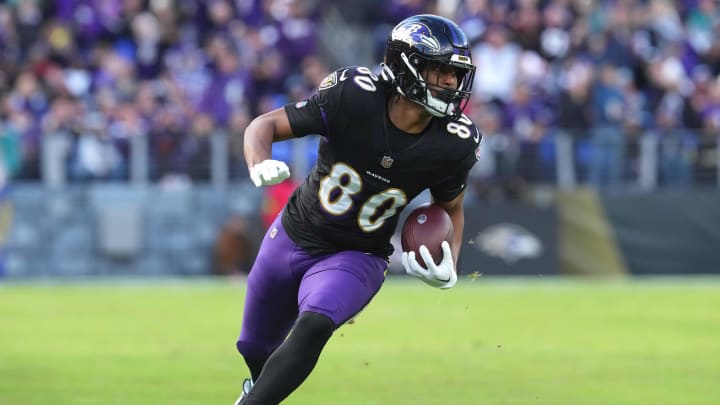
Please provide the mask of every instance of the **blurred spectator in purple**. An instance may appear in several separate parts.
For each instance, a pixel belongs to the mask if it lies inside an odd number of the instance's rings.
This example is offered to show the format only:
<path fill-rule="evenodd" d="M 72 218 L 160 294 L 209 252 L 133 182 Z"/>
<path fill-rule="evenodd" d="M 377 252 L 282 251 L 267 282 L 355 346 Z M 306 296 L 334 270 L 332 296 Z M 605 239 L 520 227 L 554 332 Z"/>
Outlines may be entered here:
<path fill-rule="evenodd" d="M 181 173 L 187 174 L 192 181 L 208 181 L 210 178 L 210 161 L 211 139 L 214 129 L 214 124 L 213 119 L 209 114 L 203 113 L 199 113 L 191 118 L 189 133 L 184 138 L 180 146 L 178 167 Z"/>
<path fill-rule="evenodd" d="M 211 79 L 211 72 L 206 67 L 207 63 L 207 55 L 199 49 L 186 45 L 181 45 L 175 49 L 169 50 L 165 58 L 166 70 L 164 77 L 167 87 L 167 91 L 175 95 L 173 98 L 180 102 L 183 100 L 194 106 L 200 104 L 207 86 Z"/>
<path fill-rule="evenodd" d="M 479 42 L 484 34 L 487 28 L 489 18 L 488 11 L 488 0 L 466 0 L 460 4 L 456 19 L 458 25 L 462 28 L 471 44 L 475 44 Z M 515 18 L 515 26 L 522 24 L 520 18 Z"/>
<path fill-rule="evenodd" d="M 541 50 L 540 39 L 541 41 L 542 21 L 541 14 L 538 5 L 538 0 L 518 0 L 516 8 L 511 13 L 510 24 L 510 28 L 514 34 L 516 43 L 525 50 L 531 50 L 537 52 Z"/>
<path fill-rule="evenodd" d="M 106 0 L 102 1 L 82 0 L 58 0 L 53 3 L 55 3 L 55 15 L 61 20 L 73 27 L 75 41 L 80 45 L 81 49 L 86 49 L 94 44 L 95 41 L 117 35 L 122 28 L 122 0 Z"/>
<path fill-rule="evenodd" d="M 387 2 L 383 14 L 384 19 L 389 22 L 395 24 L 400 21 L 411 16 L 425 13 L 429 11 L 430 2 L 426 0 L 392 0 Z"/>
<path fill-rule="evenodd" d="M 280 35 L 276 47 L 285 58 L 286 62 L 289 66 L 298 66 L 306 56 L 316 53 L 317 37 L 316 28 L 316 22 L 311 18 L 314 11 L 312 2 L 305 0 L 285 0 L 283 1 L 274 1 L 275 9 L 273 16 L 275 19 L 275 24 Z"/>
<path fill-rule="evenodd" d="M 506 26 L 510 20 L 510 14 L 512 10 L 513 2 L 511 2 L 500 0 L 489 0 L 488 5 L 488 26 Z"/>
<path fill-rule="evenodd" d="M 208 51 L 212 58 L 213 67 L 211 80 L 205 90 L 197 109 L 199 113 L 207 115 L 212 121 L 212 125 L 226 125 L 233 110 L 241 105 L 250 95 L 252 91 L 251 73 L 241 65 L 236 49 L 224 39 L 216 36 L 217 42 L 212 43 Z"/>
<path fill-rule="evenodd" d="M 100 112 L 91 112 L 86 114 L 79 124 L 69 157 L 69 168 L 68 172 L 70 180 L 81 181 L 112 180 L 118 180 L 126 177 L 126 162 L 106 130 L 107 122 Z"/>
<path fill-rule="evenodd" d="M 572 19 L 571 11 L 566 1 L 556 0 L 546 5 L 542 12 L 542 17 L 543 27 L 540 33 L 540 51 L 543 56 L 549 60 L 555 60 L 564 58 L 570 50 L 571 45 L 570 30 Z"/>
<path fill-rule="evenodd" d="M 682 124 L 685 128 L 691 129 L 698 134 L 704 125 L 703 122 L 702 113 L 708 101 L 713 83 L 712 73 L 707 65 L 698 65 L 691 71 L 691 89 L 684 101 Z"/>
<path fill-rule="evenodd" d="M 162 36 L 163 32 L 159 20 L 155 14 L 147 11 L 138 14 L 134 16 L 131 22 L 132 40 L 132 56 L 136 69 L 136 74 L 139 79 L 149 79 L 157 77 L 161 72 L 163 68 L 164 56 L 167 46 Z"/>
<path fill-rule="evenodd" d="M 241 134 L 245 121 L 280 100 L 294 103 L 308 96 L 331 67 L 349 63 L 375 64 L 381 60 L 385 36 L 397 21 L 415 13 L 452 13 L 471 40 L 478 69 L 474 90 L 475 105 L 482 109 L 490 99 L 503 114 L 504 132 L 518 140 L 540 139 L 538 156 L 544 156 L 552 136 L 533 136 L 552 123 L 557 127 L 570 125 L 572 130 L 587 127 L 597 145 L 596 167 L 608 167 L 609 150 L 607 131 L 610 127 L 629 148 L 623 159 L 633 159 L 639 134 L 680 125 L 697 129 L 687 131 L 700 139 L 695 181 L 713 181 L 715 166 L 707 164 L 714 152 L 718 100 L 713 95 L 720 61 L 720 9 L 714 0 L 591 1 L 587 0 L 465 0 L 453 3 L 422 0 L 354 0 L 339 2 L 312 0 L 16 0 L 0 4 L 0 120 L 21 139 L 23 162 L 19 177 L 37 180 L 40 139 L 47 127 L 66 132 L 79 128 L 84 111 L 99 111 L 107 123 L 108 138 L 126 160 L 129 141 L 135 136 L 149 135 L 153 179 L 186 169 L 189 150 L 203 151 L 196 140 L 204 127 Z M 566 85 L 570 78 L 606 65 L 619 69 L 619 80 L 613 87 L 598 82 L 589 93 L 585 84 Z M 545 119 L 533 118 L 535 105 L 551 106 Z M 619 174 L 595 170 L 602 183 Z M 621 100 L 622 113 L 615 117 L 615 100 Z M 241 150 L 232 155 L 241 160 Z"/>
<path fill-rule="evenodd" d="M 594 75 L 594 66 L 581 59 L 570 59 L 565 62 L 564 72 L 561 78 L 559 99 L 556 110 L 557 114 L 555 123 L 559 136 L 567 136 L 572 142 L 576 178 L 585 179 L 590 158 L 589 154 L 588 143 L 592 117 L 589 110 L 591 87 Z"/>
<path fill-rule="evenodd" d="M 703 124 L 703 132 L 706 137 L 711 137 L 720 133 L 720 79 L 716 79 L 711 85 L 709 92 L 707 101 L 704 108 L 701 113 Z"/>
<path fill-rule="evenodd" d="M 525 84 L 530 87 L 533 93 L 533 97 L 540 100 L 544 99 L 546 100 L 553 95 L 557 93 L 557 83 L 553 79 L 553 66 L 533 50 L 523 50 L 518 57 L 518 63 L 516 75 L 516 81 Z"/>
<path fill-rule="evenodd" d="M 499 203 L 524 197 L 526 181 L 519 175 L 518 168 L 520 153 L 520 145 L 518 139 L 509 131 L 503 129 L 502 121 L 502 112 L 492 104 L 480 104 L 473 107 L 475 121 L 483 135 L 483 139 L 478 150 L 478 162 L 473 168 L 469 175 L 472 186 L 471 190 L 475 193 L 474 197 L 493 203 Z"/>
<path fill-rule="evenodd" d="M 2 31 L 8 30 L 8 38 L 17 41 L 13 44 L 16 46 L 15 50 L 20 58 L 20 60 L 24 60 L 26 55 L 25 52 L 30 49 L 37 38 L 38 33 L 42 31 L 45 20 L 43 10 L 40 6 L 41 2 L 29 0 L 22 0 L 15 3 L 14 24 L 4 27 Z M 69 42 L 69 37 L 64 41 Z"/>
<path fill-rule="evenodd" d="M 179 174 L 183 172 L 184 168 L 177 152 L 180 150 L 186 136 L 186 131 L 187 123 L 182 113 L 171 106 L 165 105 L 154 115 L 152 125 L 148 135 L 149 147 L 149 151 L 152 158 L 150 161 L 150 178 L 153 180 L 159 180 L 166 176 Z"/>
<path fill-rule="evenodd" d="M 693 167 L 697 152 L 697 138 L 693 132 L 682 127 L 683 97 L 677 93 L 668 93 L 661 101 L 655 115 L 655 134 L 658 139 L 658 147 L 659 185 L 664 186 L 689 186 L 693 180 Z"/>
<path fill-rule="evenodd" d="M 652 29 L 659 35 L 661 42 L 676 43 L 683 40 L 684 36 L 684 27 L 678 10 L 671 0 L 655 0 L 648 2 L 649 14 Z"/>
<path fill-rule="evenodd" d="M 608 64 L 616 66 L 630 67 L 635 63 L 631 47 L 633 30 L 630 17 L 630 5 L 626 2 L 603 2 L 594 8 L 589 17 L 596 24 L 591 27 L 586 49 L 588 57 L 597 65 Z"/>
<path fill-rule="evenodd" d="M 485 33 L 485 40 L 473 49 L 473 58 L 477 68 L 473 90 L 473 96 L 482 101 L 496 101 L 503 103 L 511 97 L 513 87 L 515 86 L 521 49 L 514 43 L 509 40 L 507 31 L 503 26 L 495 25 L 488 27 Z"/>
<path fill-rule="evenodd" d="M 228 33 L 235 18 L 235 12 L 233 3 L 229 0 L 207 0 L 205 3 L 208 22 L 210 26 L 206 31 L 213 35 L 222 34 L 228 34 Z"/>
<path fill-rule="evenodd" d="M 264 97 L 276 94 L 284 93 L 286 88 L 286 81 L 288 77 L 288 73 L 283 56 L 277 49 L 269 49 L 268 51 L 260 54 L 252 73 L 252 82 L 256 91 L 256 97 L 259 101 Z"/>
<path fill-rule="evenodd" d="M 17 78 L 9 94 L 5 97 L 1 106 L 2 114 L 9 117 L 6 124 L 12 131 L 20 135 L 21 140 L 23 168 L 19 175 L 24 178 L 37 178 L 39 170 L 41 128 L 39 124 L 40 119 L 49 108 L 49 101 L 35 75 L 29 72 L 23 72 Z"/>
<path fill-rule="evenodd" d="M 717 134 L 720 133 L 720 78 L 713 81 L 710 85 L 707 99 L 703 109 L 701 111 L 701 118 L 703 123 L 700 140 L 700 147 L 698 159 L 697 177 L 701 184 L 717 184 L 717 168 L 720 163 L 717 158 Z"/>
<path fill-rule="evenodd" d="M 518 168 L 520 176 L 530 182 L 534 182 L 551 180 L 555 172 L 551 169 L 554 165 L 552 152 L 548 153 L 547 148 L 552 149 L 552 144 L 544 142 L 547 129 L 550 119 L 550 114 L 548 110 L 548 106 L 543 104 L 542 99 L 532 97 L 532 89 L 525 83 L 519 82 L 513 89 L 511 98 L 504 104 L 503 126 L 506 130 L 513 134 L 519 145 L 519 158 L 522 163 Z"/>
<path fill-rule="evenodd" d="M 522 142 L 533 143 L 537 143 L 541 141 L 545 134 L 546 127 L 549 122 L 549 112 L 547 106 L 539 99 L 532 96 L 532 91 L 529 85 L 521 82 L 516 84 L 512 91 L 512 95 L 505 105 L 504 110 L 503 122 L 504 128 L 508 129 Z"/>
<path fill-rule="evenodd" d="M 598 76 L 593 86 L 590 106 L 592 115 L 591 144 L 591 158 L 588 175 L 590 184 L 599 187 L 616 186 L 621 183 L 624 165 L 623 155 L 624 157 L 625 142 L 623 130 L 624 114 L 626 105 L 621 88 L 618 69 L 610 64 L 605 64 L 599 68 Z"/>

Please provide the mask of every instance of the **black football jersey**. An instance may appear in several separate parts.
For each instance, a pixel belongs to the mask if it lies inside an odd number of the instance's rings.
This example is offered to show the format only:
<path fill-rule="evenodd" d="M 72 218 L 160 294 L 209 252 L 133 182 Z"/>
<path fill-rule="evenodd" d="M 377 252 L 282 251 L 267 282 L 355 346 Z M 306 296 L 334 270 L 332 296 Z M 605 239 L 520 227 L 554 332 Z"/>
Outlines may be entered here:
<path fill-rule="evenodd" d="M 463 192 L 469 171 L 477 159 L 476 154 L 481 135 L 473 123 L 464 115 L 457 121 L 435 117 L 421 134 L 408 134 L 395 127 L 388 117 L 388 100 L 394 91 L 366 67 L 348 67 L 334 72 L 323 80 L 317 93 L 305 101 L 285 106 L 293 134 L 298 137 L 310 134 L 321 134 L 318 158 L 305 182 L 292 194 L 284 211 L 282 219 L 286 232 L 299 245 L 311 254 L 321 254 L 347 250 L 354 250 L 389 257 L 393 249 L 389 241 L 396 227 L 399 213 L 418 194 L 428 188 L 436 200 L 449 201 Z"/>

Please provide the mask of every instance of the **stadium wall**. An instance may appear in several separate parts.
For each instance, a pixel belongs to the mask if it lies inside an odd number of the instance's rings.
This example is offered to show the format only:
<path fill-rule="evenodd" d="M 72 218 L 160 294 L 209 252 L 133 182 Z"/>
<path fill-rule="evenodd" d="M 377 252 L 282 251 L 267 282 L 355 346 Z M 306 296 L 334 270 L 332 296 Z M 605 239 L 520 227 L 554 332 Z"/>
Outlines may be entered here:
<path fill-rule="evenodd" d="M 642 194 L 618 197 L 610 195 L 602 197 L 602 202 L 620 252 L 632 274 L 705 274 L 720 273 L 720 192 L 716 190 L 700 191 L 679 190 L 658 192 L 648 195 Z"/>
<path fill-rule="evenodd" d="M 628 192 L 599 194 L 595 189 L 579 188 L 568 191 L 558 191 L 552 203 L 544 207 L 515 203 L 469 205 L 466 209 L 466 244 L 459 265 L 461 270 L 468 274 L 541 276 L 556 274 L 594 276 L 720 274 L 720 190 L 670 190 L 641 193 Z"/>
<path fill-rule="evenodd" d="M 2 248 L 6 250 L 5 273 L 7 277 L 100 276 L 134 276 L 201 275 L 212 274 L 214 270 L 213 250 L 222 227 L 231 217 L 240 216 L 252 224 L 258 224 L 261 199 L 260 190 L 247 183 L 226 188 L 180 185 L 132 186 L 125 184 L 72 185 L 60 188 L 50 188 L 34 183 L 15 183 L 9 191 L 7 204 L 12 223 Z M 251 226 L 250 231 L 259 230 L 261 226 Z"/>
<path fill-rule="evenodd" d="M 181 186 L 175 185 L 132 186 L 124 184 L 69 185 L 57 189 L 33 183 L 20 183 L 0 192 L 0 274 L 9 277 L 35 277 L 108 275 L 129 276 L 203 275 L 217 273 L 213 253 L 221 231 L 229 218 L 240 216 L 250 224 L 250 238 L 260 239 L 264 231 L 261 217 L 265 196 L 261 190 L 243 182 L 227 188 L 204 185 Z M 559 191 L 542 206 L 516 202 L 493 204 L 471 201 L 466 204 L 465 245 L 458 266 L 463 275 L 522 276 L 589 275 L 598 276 L 720 273 L 720 191 L 667 191 L 638 194 L 601 195 L 592 189 L 577 188 L 570 191 Z M 395 259 L 390 270 L 401 274 Z"/>

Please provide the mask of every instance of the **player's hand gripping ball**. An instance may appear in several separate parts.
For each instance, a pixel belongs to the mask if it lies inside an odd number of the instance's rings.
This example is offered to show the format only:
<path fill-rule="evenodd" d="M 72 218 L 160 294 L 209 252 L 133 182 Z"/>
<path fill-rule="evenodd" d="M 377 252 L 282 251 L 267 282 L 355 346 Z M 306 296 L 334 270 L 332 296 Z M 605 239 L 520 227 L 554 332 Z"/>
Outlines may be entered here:
<path fill-rule="evenodd" d="M 401 235 L 401 244 L 403 252 L 408 252 L 413 251 L 418 262 L 423 267 L 427 267 L 420 253 L 419 248 L 422 245 L 426 246 L 430 253 L 435 263 L 439 263 L 443 258 L 443 251 L 441 245 L 443 241 L 451 241 L 453 234 L 453 225 L 450 217 L 444 209 L 437 205 L 433 204 L 426 204 L 415 209 L 409 214 L 402 228 Z"/>
<path fill-rule="evenodd" d="M 413 210 L 404 223 L 401 233 L 401 242 L 403 250 L 402 256 L 402 262 L 407 274 L 414 276 L 431 286 L 442 289 L 452 288 L 457 283 L 457 275 L 449 242 L 453 235 L 453 227 L 451 219 L 444 209 L 435 205 L 426 205 Z"/>

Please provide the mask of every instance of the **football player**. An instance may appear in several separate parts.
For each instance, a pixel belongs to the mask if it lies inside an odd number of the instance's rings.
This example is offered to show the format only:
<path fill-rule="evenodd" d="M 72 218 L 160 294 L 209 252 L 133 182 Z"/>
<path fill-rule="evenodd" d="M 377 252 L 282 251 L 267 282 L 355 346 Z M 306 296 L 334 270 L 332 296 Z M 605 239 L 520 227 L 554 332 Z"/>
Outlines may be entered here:
<path fill-rule="evenodd" d="M 448 212 L 455 228 L 452 242 L 443 244 L 444 258 L 435 264 L 426 249 L 420 250 L 427 267 L 420 266 L 413 252 L 404 252 L 401 259 L 406 271 L 432 286 L 444 289 L 452 287 L 457 281 L 455 265 L 460 249 L 464 222 L 463 197 L 468 172 L 474 164 L 481 133 L 462 112 L 469 99 L 475 70 L 466 36 L 455 23 L 437 15 L 417 15 L 400 22 L 390 33 L 380 76 L 365 67 L 345 67 L 326 77 L 313 97 L 257 117 L 245 130 L 244 151 L 252 182 L 257 186 L 276 184 L 291 176 L 287 164 L 271 159 L 271 143 L 310 134 L 322 134 L 317 162 L 268 230 L 248 278 L 242 327 L 237 344 L 252 377 L 244 381 L 238 405 L 279 404 L 308 377 L 332 333 L 369 303 L 383 283 L 392 247 L 390 240 L 402 209 L 423 190 L 429 189 L 434 201 Z"/>

